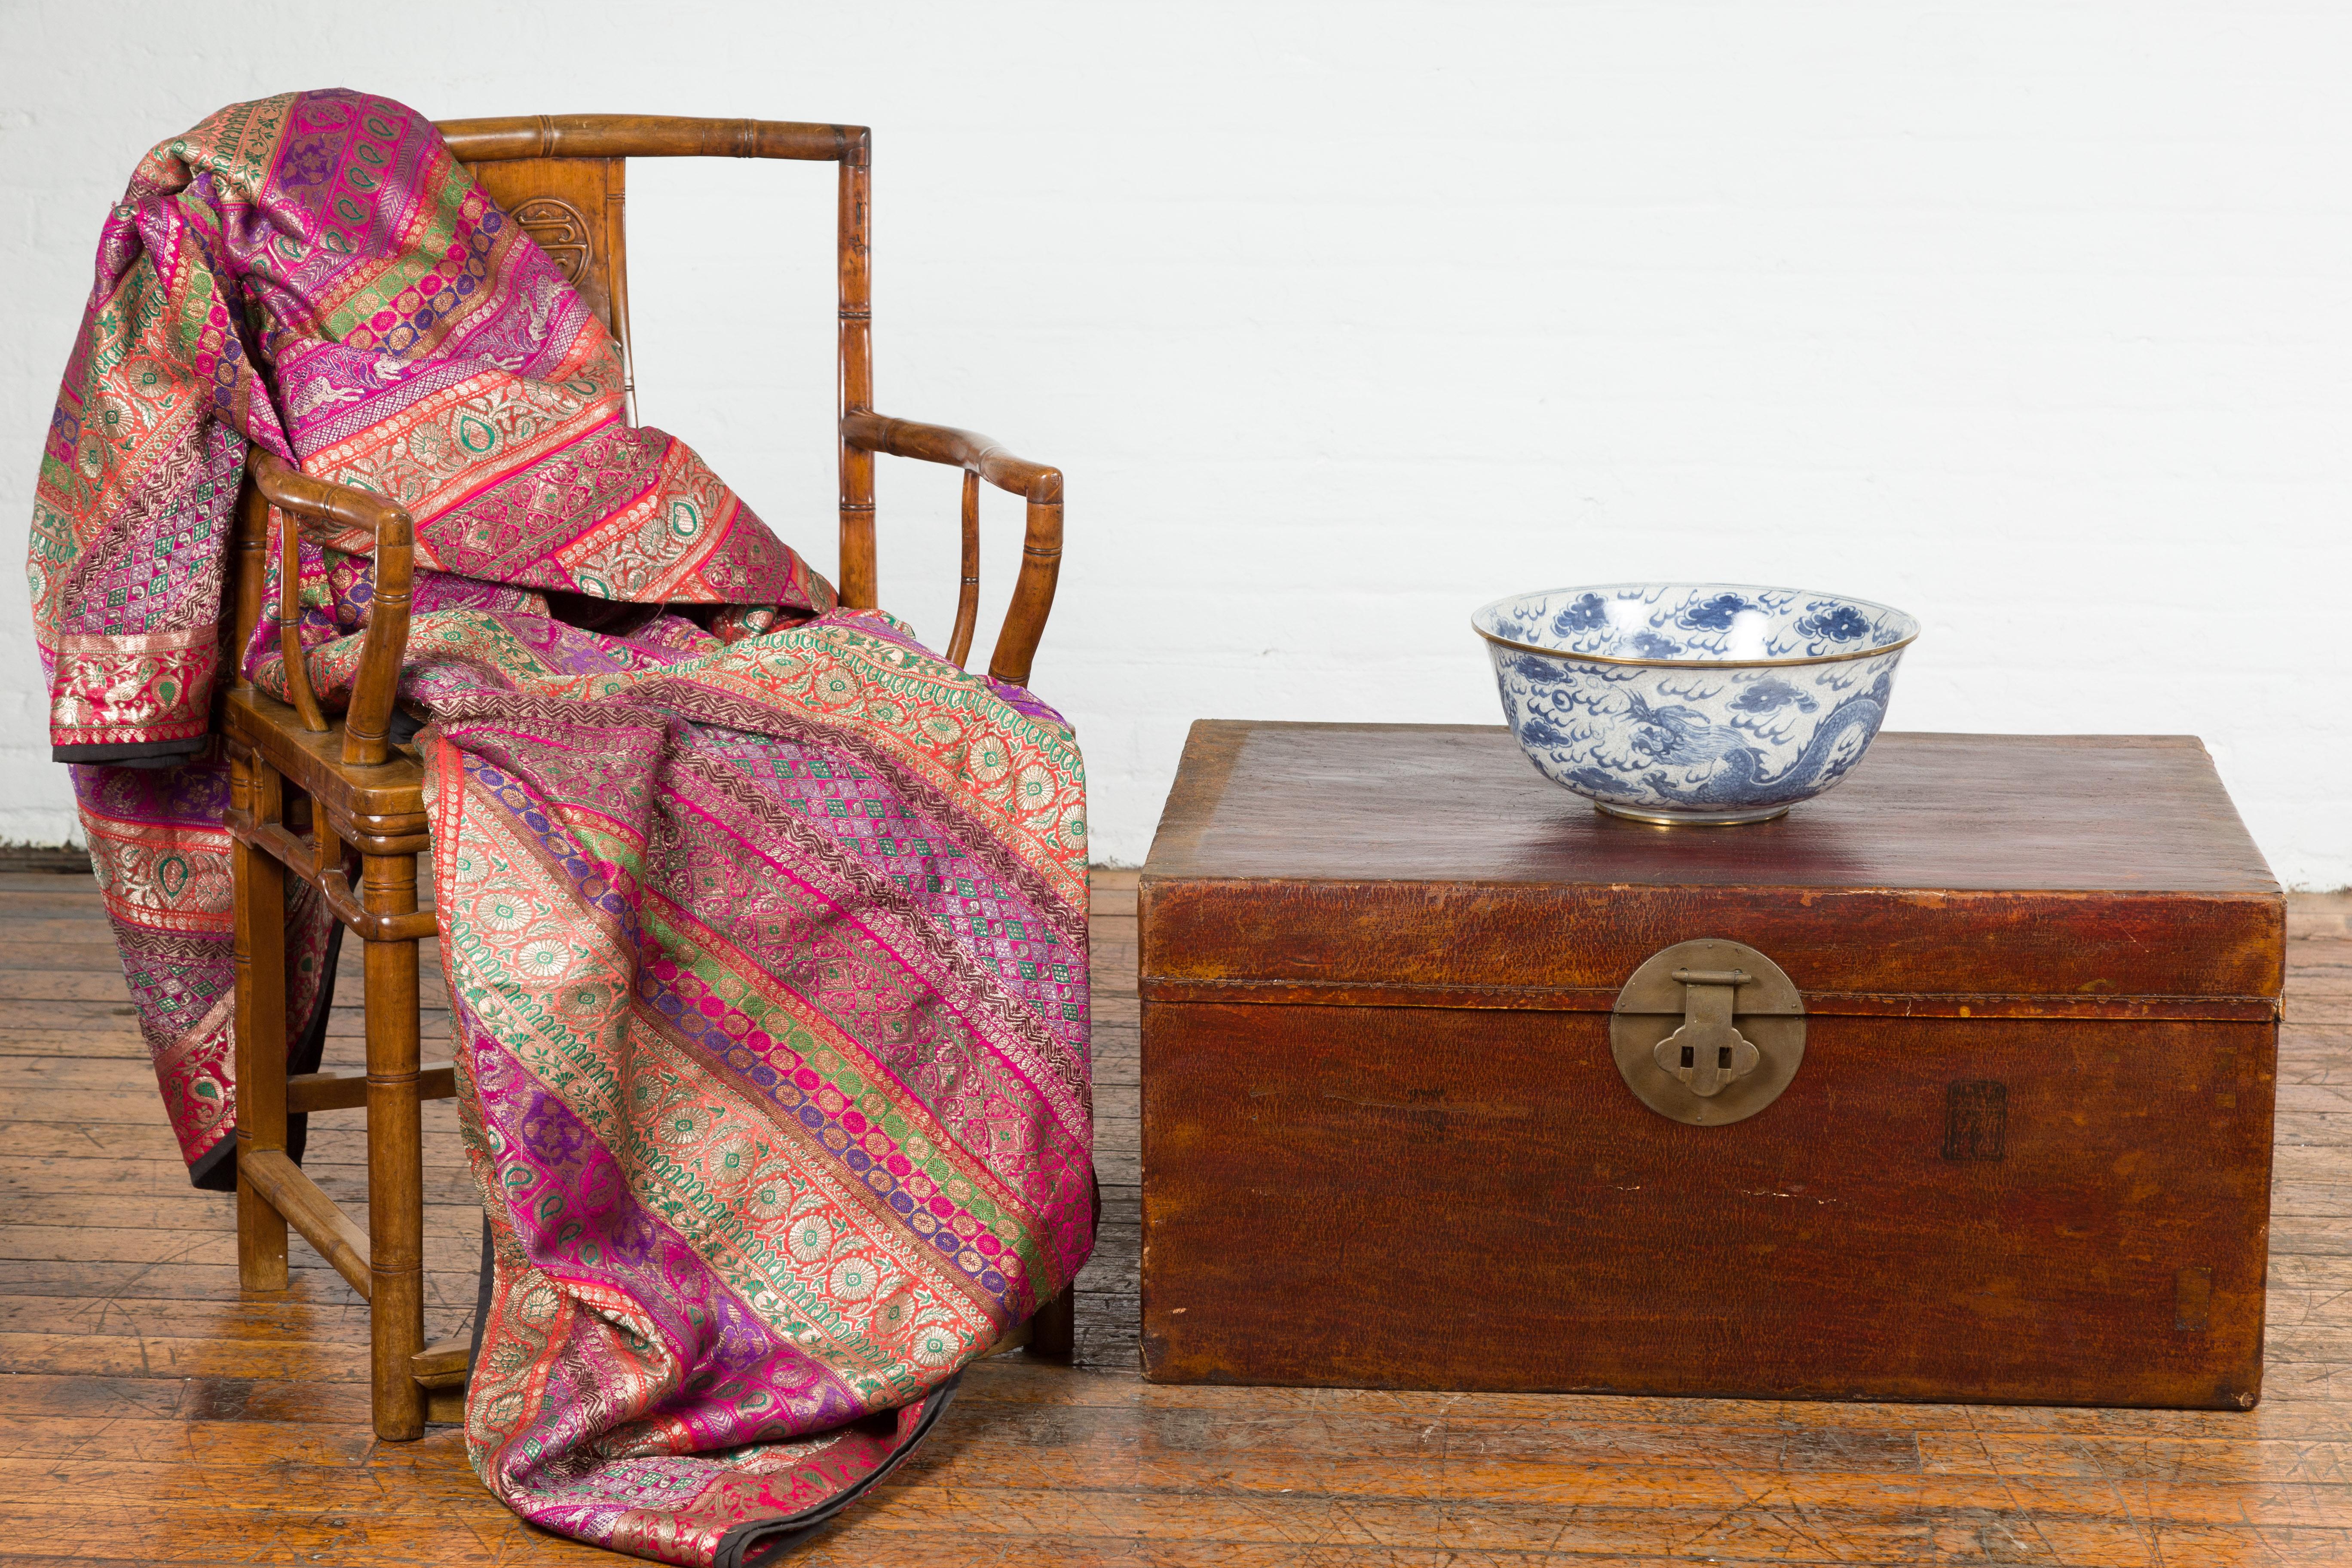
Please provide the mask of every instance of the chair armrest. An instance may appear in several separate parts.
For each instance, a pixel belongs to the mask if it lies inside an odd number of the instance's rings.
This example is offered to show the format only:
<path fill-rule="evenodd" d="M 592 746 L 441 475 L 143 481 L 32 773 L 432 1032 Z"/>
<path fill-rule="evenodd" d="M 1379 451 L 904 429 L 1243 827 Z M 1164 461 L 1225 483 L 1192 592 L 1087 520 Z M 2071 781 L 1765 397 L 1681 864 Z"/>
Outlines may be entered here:
<path fill-rule="evenodd" d="M 844 439 L 862 449 L 961 468 L 1005 490 L 1041 502 L 1060 500 L 1063 477 L 1057 468 L 1015 457 L 990 437 L 962 429 L 880 416 L 868 411 L 852 411 L 844 416 Z"/>
<path fill-rule="evenodd" d="M 950 658 L 960 663 L 969 646 L 971 617 L 977 608 L 977 479 L 1026 499 L 1027 517 L 1022 566 L 991 663 L 990 676 L 1001 681 L 1025 686 L 1055 595 L 1063 545 L 1063 477 L 1059 468 L 1018 458 L 990 438 L 961 429 L 889 417 L 856 409 L 843 416 L 843 440 L 851 447 L 961 468 L 965 473 L 963 581 L 955 637 L 950 642 Z"/>
<path fill-rule="evenodd" d="M 256 447 L 249 466 L 257 490 L 295 523 L 281 538 L 280 634 L 289 691 L 305 724 L 315 731 L 327 728 L 310 679 L 298 633 L 297 534 L 302 523 L 328 523 L 339 530 L 371 533 L 374 541 L 374 577 L 370 613 L 345 720 L 342 761 L 347 765 L 379 765 L 389 758 L 389 728 L 408 630 L 414 571 L 414 525 L 408 512 L 378 495 L 301 474 L 271 452 Z"/>

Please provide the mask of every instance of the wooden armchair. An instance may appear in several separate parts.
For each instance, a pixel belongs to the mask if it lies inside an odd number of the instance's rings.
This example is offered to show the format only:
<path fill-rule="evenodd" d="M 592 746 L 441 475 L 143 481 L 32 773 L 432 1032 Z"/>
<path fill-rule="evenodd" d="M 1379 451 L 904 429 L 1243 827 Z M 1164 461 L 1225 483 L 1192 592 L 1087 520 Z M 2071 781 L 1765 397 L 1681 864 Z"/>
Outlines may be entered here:
<path fill-rule="evenodd" d="M 390 742 L 390 725 L 408 628 L 414 542 L 411 518 L 381 497 L 306 477 L 256 447 L 240 503 L 233 561 L 235 647 L 244 647 L 261 615 L 268 505 L 304 528 L 372 532 L 375 542 L 374 600 L 351 700 L 340 721 L 326 716 L 310 687 L 294 632 L 294 529 L 283 540 L 282 609 L 290 706 L 240 682 L 226 696 L 236 900 L 238 1259 L 243 1289 L 285 1289 L 289 1225 L 370 1301 L 373 1426 L 383 1439 L 415 1439 L 428 1419 L 459 1419 L 467 1366 L 465 1342 L 423 1342 L 421 1101 L 456 1093 L 451 1063 L 419 1061 L 418 942 L 435 933 L 434 916 L 417 909 L 417 856 L 430 847 L 417 760 Z M 1024 685 L 1055 595 L 1062 541 L 1062 475 L 966 431 L 886 417 L 872 412 L 868 264 L 868 132 L 864 127 L 684 118 L 584 115 L 463 121 L 439 127 L 456 156 L 557 262 L 629 354 L 623 215 L 625 159 L 656 155 L 823 160 L 838 164 L 840 598 L 849 607 L 877 605 L 873 454 L 886 453 L 962 468 L 961 585 L 947 657 L 961 665 L 969 655 L 978 607 L 978 485 L 982 479 L 1028 501 L 1024 558 L 989 673 Z M 317 887 L 330 910 L 364 943 L 365 1073 L 289 1073 L 282 900 L 289 873 Z M 367 1122 L 369 1223 L 363 1234 L 288 1156 L 288 1115 L 364 1107 Z M 1071 1301 L 1067 1291 L 1023 1331 L 1038 1352 L 1068 1354 Z"/>

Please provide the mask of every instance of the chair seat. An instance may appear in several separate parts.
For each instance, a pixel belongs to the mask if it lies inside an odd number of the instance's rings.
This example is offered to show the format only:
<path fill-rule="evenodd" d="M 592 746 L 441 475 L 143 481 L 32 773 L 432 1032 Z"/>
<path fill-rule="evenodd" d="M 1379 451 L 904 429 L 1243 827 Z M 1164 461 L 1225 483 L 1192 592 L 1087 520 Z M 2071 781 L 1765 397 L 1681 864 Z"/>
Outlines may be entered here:
<path fill-rule="evenodd" d="M 231 738 L 250 747 L 313 802 L 335 831 L 363 853 L 422 852 L 428 828 L 425 809 L 421 762 L 396 747 L 384 763 L 368 766 L 342 763 L 343 732 L 339 721 L 321 732 L 304 728 L 295 708 L 250 688 L 233 689 L 226 700 L 226 730 Z"/>

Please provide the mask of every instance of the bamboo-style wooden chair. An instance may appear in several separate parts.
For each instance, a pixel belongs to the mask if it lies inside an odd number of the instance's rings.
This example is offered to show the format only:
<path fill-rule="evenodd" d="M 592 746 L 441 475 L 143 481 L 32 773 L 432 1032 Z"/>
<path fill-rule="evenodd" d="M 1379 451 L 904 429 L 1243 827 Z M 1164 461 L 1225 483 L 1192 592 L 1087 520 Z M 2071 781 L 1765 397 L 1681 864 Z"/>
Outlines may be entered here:
<path fill-rule="evenodd" d="M 417 759 L 389 741 L 396 683 L 407 636 L 413 563 L 413 520 L 380 497 L 306 477 L 257 447 L 240 501 L 233 566 L 236 647 L 243 648 L 261 614 L 268 504 L 302 525 L 368 530 L 375 540 L 374 598 L 352 696 L 340 720 L 322 713 L 292 639 L 292 529 L 285 543 L 289 706 L 239 682 L 226 697 L 236 896 L 238 1256 L 241 1288 L 261 1292 L 288 1287 L 288 1226 L 300 1233 L 370 1302 L 373 1429 L 384 1440 L 416 1439 L 428 1419 L 461 1419 L 467 1343 L 423 1341 L 421 1100 L 455 1095 L 452 1064 L 419 1062 L 419 941 L 435 933 L 434 916 L 417 909 L 417 858 L 430 847 Z M 978 485 L 982 479 L 1027 500 L 1023 561 L 990 668 L 995 679 L 1024 684 L 1055 595 L 1063 536 L 1063 476 L 967 431 L 885 417 L 872 411 L 869 301 L 869 133 L 865 127 L 692 118 L 583 115 L 461 121 L 439 126 L 457 158 L 555 259 L 629 354 L 623 215 L 625 163 L 629 157 L 721 156 L 832 162 L 838 165 L 840 598 L 846 606 L 877 605 L 873 455 L 884 453 L 962 468 L 961 586 L 947 656 L 961 665 L 970 651 L 978 603 Z M 282 904 L 289 874 L 309 881 L 364 947 L 365 1073 L 289 1072 Z M 289 1115 L 354 1108 L 366 1110 L 369 1205 L 364 1234 L 293 1162 L 287 1150 Z M 1066 1357 L 1072 1334 L 1068 1292 L 1005 1342 Z"/>

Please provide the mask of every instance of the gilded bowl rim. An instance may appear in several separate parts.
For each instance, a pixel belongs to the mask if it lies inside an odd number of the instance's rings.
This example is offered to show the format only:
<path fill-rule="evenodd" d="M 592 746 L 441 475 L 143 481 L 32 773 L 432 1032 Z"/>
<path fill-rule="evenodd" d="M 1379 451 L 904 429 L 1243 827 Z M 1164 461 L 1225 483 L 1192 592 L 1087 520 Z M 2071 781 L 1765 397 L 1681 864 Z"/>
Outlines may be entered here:
<path fill-rule="evenodd" d="M 1890 605 L 1833 591 L 1709 581 L 1654 581 L 1633 580 L 1610 584 L 1582 584 L 1520 592 L 1492 600 L 1473 612 L 1472 630 L 1484 640 L 1499 647 L 1572 662 L 1660 668 L 1722 669 L 1810 666 L 1865 659 L 1901 651 L 1916 640 L 1921 632 L 1916 616 Z M 1911 627 L 1907 635 L 1894 642 L 1851 652 L 1753 659 L 1658 659 L 1582 653 L 1524 643 L 1491 633 L 1479 624 L 1479 618 L 1499 606 L 1525 599 L 1567 594 L 1601 594 L 1618 589 L 1670 589 L 1717 587 L 1748 594 L 1781 594 L 1836 600 L 1843 604 L 1885 612 Z"/>

